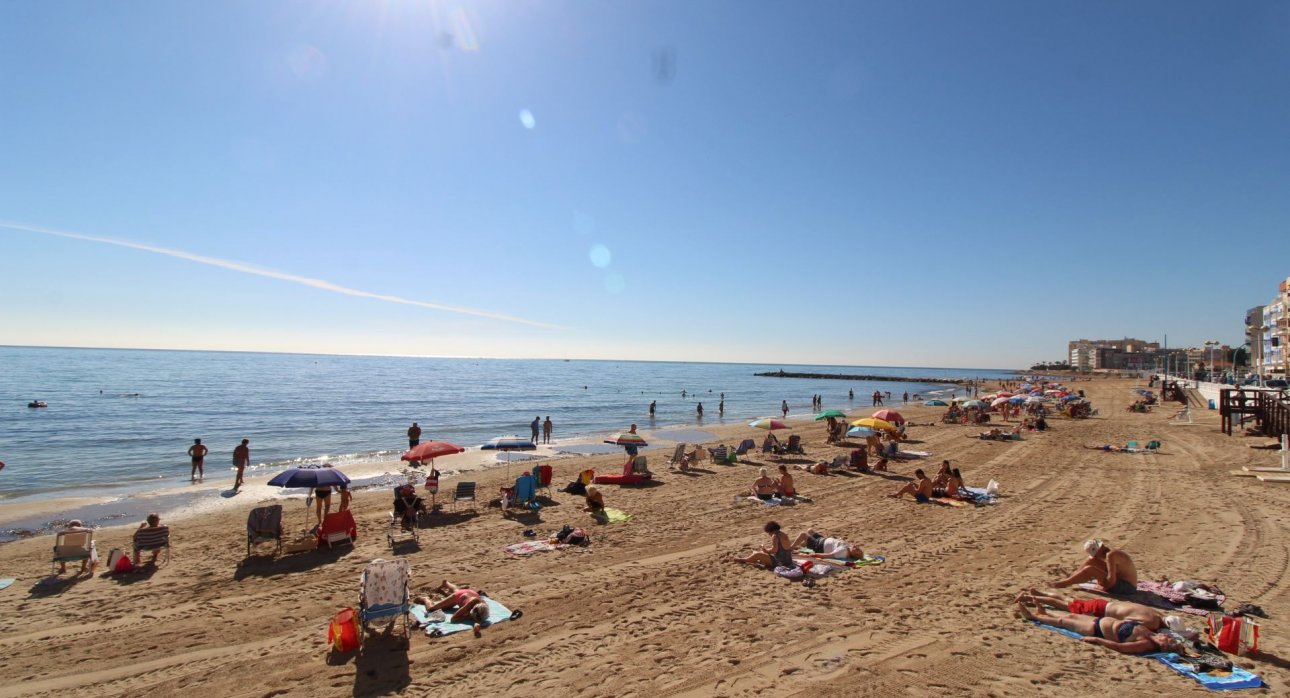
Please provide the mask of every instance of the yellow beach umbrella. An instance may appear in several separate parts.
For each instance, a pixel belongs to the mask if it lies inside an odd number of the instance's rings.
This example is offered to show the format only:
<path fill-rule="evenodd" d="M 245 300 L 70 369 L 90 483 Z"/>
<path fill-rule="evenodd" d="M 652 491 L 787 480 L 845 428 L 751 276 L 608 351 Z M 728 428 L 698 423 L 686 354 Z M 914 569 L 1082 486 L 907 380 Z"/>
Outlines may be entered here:
<path fill-rule="evenodd" d="M 891 431 L 896 431 L 897 429 L 893 424 L 885 420 L 872 417 L 867 417 L 850 422 L 851 426 L 861 426 L 873 429 L 881 429 Z"/>

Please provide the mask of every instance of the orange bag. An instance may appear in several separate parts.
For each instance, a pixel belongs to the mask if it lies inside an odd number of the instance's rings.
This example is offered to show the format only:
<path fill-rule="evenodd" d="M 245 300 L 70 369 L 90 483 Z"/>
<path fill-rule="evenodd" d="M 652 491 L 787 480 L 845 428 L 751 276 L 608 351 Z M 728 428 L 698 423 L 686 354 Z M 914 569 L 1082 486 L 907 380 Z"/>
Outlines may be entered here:
<path fill-rule="evenodd" d="M 359 647 L 360 628 L 356 611 L 350 607 L 338 612 L 330 622 L 328 632 L 328 641 L 333 651 L 337 653 L 343 653 L 355 650 Z"/>

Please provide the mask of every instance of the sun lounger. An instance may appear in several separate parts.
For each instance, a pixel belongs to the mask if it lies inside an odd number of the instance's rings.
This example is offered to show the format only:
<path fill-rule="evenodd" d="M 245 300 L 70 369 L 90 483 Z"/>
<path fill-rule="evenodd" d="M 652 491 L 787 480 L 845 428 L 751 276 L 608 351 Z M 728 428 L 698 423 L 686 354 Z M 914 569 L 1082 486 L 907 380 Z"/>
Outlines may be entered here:
<path fill-rule="evenodd" d="M 624 467 L 623 473 L 619 475 L 596 475 L 592 481 L 596 484 L 608 484 L 629 485 L 640 484 L 651 479 L 651 475 L 646 466 L 646 456 L 640 455 Z"/>
<path fill-rule="evenodd" d="M 247 556 L 250 556 L 254 545 L 269 542 L 276 543 L 275 555 L 282 552 L 282 505 L 276 504 L 268 506 L 255 508 L 249 513 L 247 523 Z"/>
<path fill-rule="evenodd" d="M 58 565 L 70 562 L 89 561 L 89 569 L 92 573 L 97 563 L 97 550 L 92 529 L 82 531 L 70 531 L 58 532 L 53 549 L 53 569 L 57 570 Z"/>
<path fill-rule="evenodd" d="M 388 618 L 395 625 L 401 617 L 404 637 L 408 636 L 410 600 L 410 565 L 407 559 L 391 560 L 378 560 L 371 562 L 362 572 L 359 605 L 359 615 L 364 633 L 360 640 L 360 654 L 370 623 Z"/>

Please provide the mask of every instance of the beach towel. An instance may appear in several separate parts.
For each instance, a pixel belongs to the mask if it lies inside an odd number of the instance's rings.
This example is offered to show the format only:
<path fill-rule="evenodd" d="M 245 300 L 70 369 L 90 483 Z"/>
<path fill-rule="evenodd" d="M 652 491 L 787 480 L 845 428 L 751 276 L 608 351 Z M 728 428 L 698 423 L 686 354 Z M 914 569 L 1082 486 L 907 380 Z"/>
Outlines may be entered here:
<path fill-rule="evenodd" d="M 767 506 L 771 506 L 792 505 L 796 503 L 795 498 L 789 497 L 773 497 L 767 501 L 754 496 L 749 495 L 740 499 L 748 501 L 760 503 Z M 738 502 L 740 498 L 735 500 Z"/>
<path fill-rule="evenodd" d="M 12 585 L 16 580 L 12 578 L 5 578 L 0 580 L 0 590 L 4 589 Z"/>
<path fill-rule="evenodd" d="M 450 615 L 439 611 L 429 613 L 424 605 L 414 604 L 410 610 L 417 625 L 425 627 L 426 635 L 435 637 L 473 629 L 473 623 L 451 623 Z M 491 625 L 512 619 L 512 611 L 491 598 L 483 597 L 489 608 L 488 624 Z"/>
<path fill-rule="evenodd" d="M 978 506 L 993 505 L 998 503 L 998 496 L 994 494 L 990 494 L 986 488 L 963 487 L 964 491 L 972 497 L 972 503 Z"/>
<path fill-rule="evenodd" d="M 1158 661 L 1178 673 L 1191 678 L 1210 690 L 1232 690 L 1263 687 L 1262 678 L 1234 665 L 1230 672 L 1210 674 L 1198 672 L 1186 658 L 1174 653 L 1157 652 L 1140 656 Z M 1034 621 L 1028 621 L 1039 627 L 1076 639 L 1083 639 L 1080 634 L 1066 629 Z"/>
<path fill-rule="evenodd" d="M 976 505 L 973 502 L 949 497 L 933 497 L 932 501 L 938 504 L 948 506 L 961 508 L 966 507 L 972 507 Z"/>
<path fill-rule="evenodd" d="M 843 570 L 852 567 L 859 567 L 876 566 L 886 561 L 884 556 L 866 554 L 863 558 L 858 560 L 849 558 L 838 562 L 847 563 L 847 567 L 822 562 L 813 558 L 803 556 L 814 551 L 807 548 L 803 548 L 796 551 L 800 554 L 793 559 L 799 566 L 803 563 L 809 561 L 813 563 L 811 573 L 820 575 L 827 574 L 829 570 Z M 827 568 L 817 573 L 816 568 Z"/>
<path fill-rule="evenodd" d="M 557 550 L 564 546 L 557 544 L 553 544 L 545 540 L 536 540 L 534 541 L 526 541 L 519 543 L 504 546 L 503 550 L 513 555 L 520 556 L 541 552 Z"/>
<path fill-rule="evenodd" d="M 899 458 L 926 458 L 932 455 L 930 452 L 920 451 L 905 451 L 901 450 L 894 454 L 894 457 Z"/>
<path fill-rule="evenodd" d="M 606 507 L 600 514 L 592 516 L 602 523 L 612 524 L 617 523 L 624 523 L 631 520 L 631 515 L 619 509 Z"/>
<path fill-rule="evenodd" d="M 1167 582 L 1160 582 L 1149 580 L 1139 580 L 1136 591 L 1126 595 L 1121 595 L 1109 593 L 1096 583 L 1083 583 L 1076 586 L 1080 588 L 1097 594 L 1119 598 L 1166 610 L 1173 610 L 1198 616 L 1207 616 L 1213 609 L 1204 609 L 1187 604 L 1186 592 L 1177 591 Z M 1218 605 L 1222 606 L 1226 599 L 1226 595 L 1218 594 L 1216 598 Z"/>

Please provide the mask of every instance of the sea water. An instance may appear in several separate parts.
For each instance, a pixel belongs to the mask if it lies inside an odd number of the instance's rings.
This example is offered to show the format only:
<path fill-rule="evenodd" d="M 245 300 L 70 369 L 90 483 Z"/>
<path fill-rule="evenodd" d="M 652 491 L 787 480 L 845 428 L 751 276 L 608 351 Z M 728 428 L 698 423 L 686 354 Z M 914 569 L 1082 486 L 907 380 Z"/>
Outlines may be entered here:
<path fill-rule="evenodd" d="M 533 417 L 552 417 L 555 441 L 588 444 L 637 423 L 644 433 L 693 430 L 779 415 L 781 400 L 788 400 L 791 417 L 811 414 L 811 395 L 822 394 L 824 408 L 868 410 L 873 390 L 892 392 L 897 409 L 901 392 L 928 394 L 955 386 L 908 383 L 757 377 L 756 372 L 771 371 L 994 379 L 1014 376 L 1013 371 L 898 367 L 818 366 L 588 360 L 522 360 L 353 356 L 177 351 L 0 347 L 0 460 L 8 465 L 0 474 L 0 500 L 20 496 L 97 496 L 173 487 L 189 479 L 188 447 L 199 437 L 207 445 L 206 478 L 232 480 L 231 452 L 243 437 L 249 439 L 254 471 L 275 472 L 299 463 L 328 461 L 338 465 L 396 459 L 407 447 L 406 430 L 414 420 L 423 428 L 422 441 L 441 439 L 472 448 L 495 436 L 518 434 L 527 437 Z M 655 419 L 648 418 L 649 402 L 658 401 Z M 34 399 L 48 402 L 45 408 L 26 407 Z M 721 393 L 725 395 L 724 415 L 717 414 Z M 695 418 L 699 401 L 705 410 L 702 420 Z"/>

